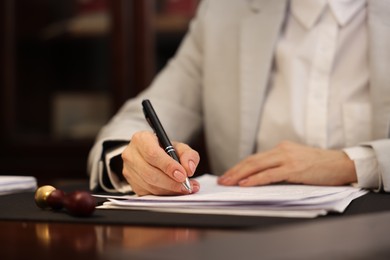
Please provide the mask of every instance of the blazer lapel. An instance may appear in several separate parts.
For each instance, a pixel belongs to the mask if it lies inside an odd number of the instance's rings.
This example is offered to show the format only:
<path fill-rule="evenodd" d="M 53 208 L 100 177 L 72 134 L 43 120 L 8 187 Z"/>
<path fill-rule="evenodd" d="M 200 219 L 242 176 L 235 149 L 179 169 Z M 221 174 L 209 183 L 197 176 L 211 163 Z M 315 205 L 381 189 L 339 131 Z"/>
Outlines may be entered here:
<path fill-rule="evenodd" d="M 272 61 L 274 54 L 274 48 L 283 23 L 287 6 L 287 1 L 274 1 L 270 0 L 264 1 L 251 0 L 250 2 L 253 15 L 249 16 L 242 21 L 241 30 L 241 44 L 240 48 L 241 58 L 240 62 L 241 68 L 240 74 L 241 94 L 239 98 L 241 111 L 240 126 L 239 160 L 254 152 L 254 145 L 258 129 L 259 121 L 263 102 L 266 94 L 266 90 L 272 65 Z"/>
<path fill-rule="evenodd" d="M 373 121 L 373 132 L 374 138 L 389 138 L 390 134 L 390 75 L 389 71 L 390 67 L 390 21 L 389 17 L 390 11 L 390 1 L 386 0 L 370 0 L 368 3 L 368 15 L 369 37 L 369 44 L 370 48 L 369 52 L 370 72 L 370 88 L 372 101 Z"/>

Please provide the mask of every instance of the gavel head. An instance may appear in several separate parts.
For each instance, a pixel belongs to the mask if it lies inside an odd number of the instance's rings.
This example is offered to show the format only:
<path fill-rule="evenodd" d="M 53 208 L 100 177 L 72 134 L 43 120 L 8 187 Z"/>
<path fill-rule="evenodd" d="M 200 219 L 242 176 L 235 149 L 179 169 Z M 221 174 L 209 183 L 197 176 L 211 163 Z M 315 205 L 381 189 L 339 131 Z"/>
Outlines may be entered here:
<path fill-rule="evenodd" d="M 64 207 L 71 215 L 83 217 L 88 216 L 92 214 L 95 208 L 96 204 L 95 198 L 88 192 L 84 191 L 76 191 L 66 194 L 61 190 L 57 189 L 50 185 L 46 185 L 38 188 L 35 193 L 35 201 L 38 207 L 45 209 L 49 208 L 55 210 L 59 210 Z"/>
<path fill-rule="evenodd" d="M 59 190 L 50 185 L 46 185 L 37 189 L 35 193 L 35 201 L 38 207 L 42 208 L 43 209 L 47 208 L 51 208 L 55 210 L 60 210 L 63 206 L 63 202 L 65 197 L 65 193 L 61 190 Z"/>
<path fill-rule="evenodd" d="M 43 209 L 51 207 L 48 204 L 47 199 L 56 188 L 53 188 L 55 187 L 49 185 L 45 185 L 40 187 L 36 190 L 34 198 L 37 205 L 39 207 Z"/>

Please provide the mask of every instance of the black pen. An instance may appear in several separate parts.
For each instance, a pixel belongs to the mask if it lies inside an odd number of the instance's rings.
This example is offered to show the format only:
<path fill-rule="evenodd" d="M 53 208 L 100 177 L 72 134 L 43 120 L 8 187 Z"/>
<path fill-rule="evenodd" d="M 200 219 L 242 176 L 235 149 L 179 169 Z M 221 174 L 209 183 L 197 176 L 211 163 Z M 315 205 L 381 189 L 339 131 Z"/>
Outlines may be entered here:
<path fill-rule="evenodd" d="M 148 99 L 146 99 L 142 101 L 143 110 L 145 117 L 149 124 L 153 129 L 156 134 L 161 146 L 162 146 L 166 153 L 170 156 L 175 160 L 180 163 L 180 161 L 176 153 L 174 148 L 171 143 L 158 117 L 151 103 Z M 188 176 L 183 184 L 183 186 L 191 193 L 193 192 L 192 191 L 190 183 L 188 178 Z"/>

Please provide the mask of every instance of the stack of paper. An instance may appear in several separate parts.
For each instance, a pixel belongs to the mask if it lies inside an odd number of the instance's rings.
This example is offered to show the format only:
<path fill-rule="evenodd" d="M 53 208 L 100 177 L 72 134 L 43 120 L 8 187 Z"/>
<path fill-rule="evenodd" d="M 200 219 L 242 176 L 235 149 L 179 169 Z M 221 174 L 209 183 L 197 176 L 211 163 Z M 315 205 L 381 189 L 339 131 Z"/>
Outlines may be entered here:
<path fill-rule="evenodd" d="M 34 191 L 37 187 L 37 181 L 35 177 L 31 176 L 8 176 L 2 175 L 4 176 L 0 176 L 0 195 L 8 194 L 12 193 L 28 191 Z"/>
<path fill-rule="evenodd" d="M 211 214 L 234 215 L 259 216 L 300 217 L 315 217 L 321 215 L 325 215 L 329 212 L 343 212 L 352 200 L 367 193 L 368 192 L 351 186 L 340 186 L 336 187 L 326 186 L 293 185 L 287 184 L 283 184 L 253 187 L 230 187 L 217 185 L 216 176 L 204 175 L 197 179 L 201 188 L 199 192 L 194 194 L 177 196 L 109 196 L 108 201 L 98 208 L 109 209 L 126 209 L 147 210 L 163 212 L 189 213 L 196 214 Z"/>

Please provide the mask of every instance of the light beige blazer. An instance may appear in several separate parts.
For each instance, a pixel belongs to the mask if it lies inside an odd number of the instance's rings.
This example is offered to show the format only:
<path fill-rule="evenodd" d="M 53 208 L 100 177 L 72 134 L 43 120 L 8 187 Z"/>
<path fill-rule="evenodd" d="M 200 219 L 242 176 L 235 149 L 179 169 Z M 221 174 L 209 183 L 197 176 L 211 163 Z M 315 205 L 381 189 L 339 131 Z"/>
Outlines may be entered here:
<path fill-rule="evenodd" d="M 156 78 L 150 87 L 136 98 L 128 101 L 110 122 L 100 133 L 89 157 L 89 171 L 91 178 L 91 189 L 97 186 L 102 167 L 101 158 L 103 141 L 130 140 L 133 133 L 139 130 L 150 129 L 142 113 L 141 100 L 146 97 L 151 100 L 170 138 L 177 141 L 190 142 L 191 138 L 203 128 L 205 134 L 210 163 L 214 174 L 220 174 L 240 160 L 254 152 L 255 142 L 273 58 L 274 48 L 283 23 L 288 1 L 284 0 L 206 0 L 201 3 L 196 17 L 193 21 L 189 31 L 176 55 Z M 368 0 L 370 77 L 373 114 L 373 131 L 375 139 L 365 143 L 376 151 L 381 173 L 381 180 L 386 190 L 390 191 L 390 141 L 389 137 L 390 109 L 390 1 L 386 0 Z"/>

